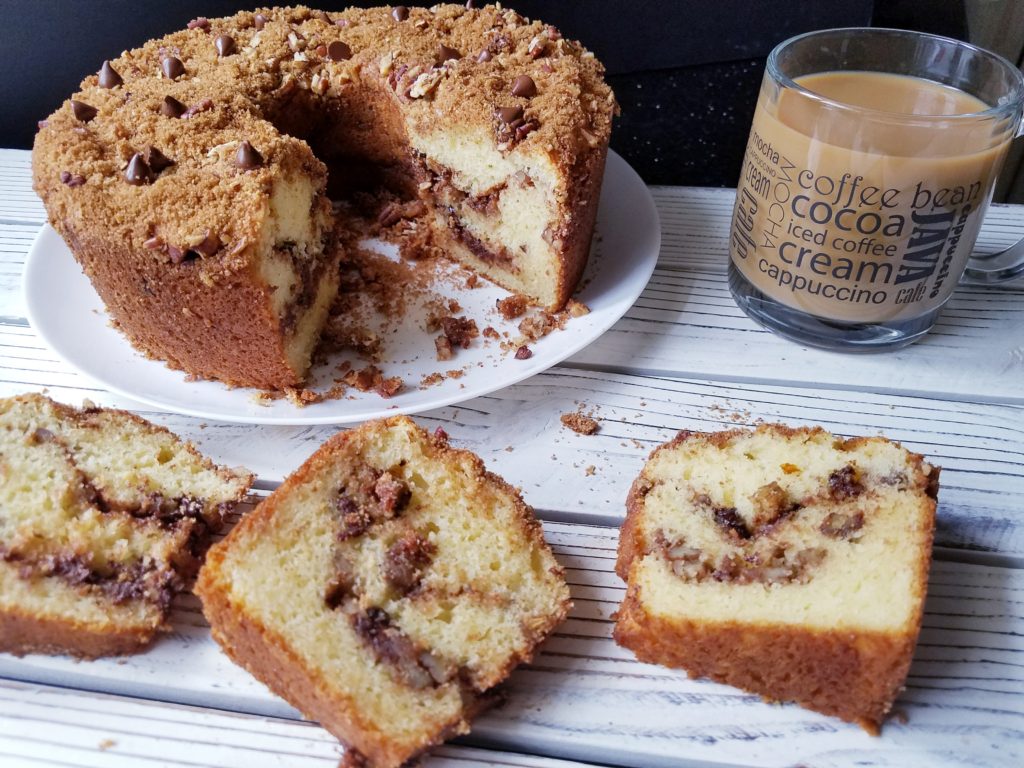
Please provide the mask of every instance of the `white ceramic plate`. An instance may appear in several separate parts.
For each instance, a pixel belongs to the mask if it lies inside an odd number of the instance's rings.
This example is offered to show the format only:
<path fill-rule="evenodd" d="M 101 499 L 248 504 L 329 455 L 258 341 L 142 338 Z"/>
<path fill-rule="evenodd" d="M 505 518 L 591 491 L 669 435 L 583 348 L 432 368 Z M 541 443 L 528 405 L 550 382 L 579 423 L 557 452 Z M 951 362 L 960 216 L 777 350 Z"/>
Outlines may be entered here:
<path fill-rule="evenodd" d="M 213 381 L 188 381 L 185 374 L 142 356 L 110 324 L 102 303 L 59 235 L 48 225 L 42 229 L 30 249 L 25 269 L 24 288 L 30 323 L 47 345 L 65 361 L 113 392 L 160 409 L 220 421 L 267 424 L 345 424 L 401 413 L 413 413 L 456 403 L 503 388 L 554 366 L 592 342 L 623 316 L 640 295 L 655 267 L 660 247 L 660 226 L 652 197 L 641 179 L 620 156 L 609 152 L 592 254 L 577 298 L 592 310 L 588 315 L 571 319 L 564 328 L 530 344 L 532 358 L 518 361 L 496 342 L 477 339 L 469 350 L 459 349 L 454 359 L 446 363 L 437 362 L 431 334 L 424 332 L 422 317 L 410 317 L 387 339 L 384 358 L 377 364 L 385 376 L 401 376 L 407 385 L 391 399 L 350 389 L 343 398 L 298 407 L 285 398 L 260 405 L 253 389 L 229 388 Z M 481 279 L 478 289 L 467 289 L 453 267 L 451 278 L 438 280 L 431 289 L 437 294 L 457 299 L 463 309 L 458 314 L 473 318 L 481 329 L 488 325 L 515 338 L 518 321 L 506 322 L 495 310 L 495 299 L 507 296 L 507 292 Z M 311 384 L 322 388 L 338 375 L 334 365 L 349 358 L 358 369 L 367 363 L 340 355 L 316 370 Z M 423 376 L 452 368 L 463 371 L 461 378 L 449 378 L 432 386 L 419 386 Z M 386 253 L 389 246 L 371 246 Z"/>

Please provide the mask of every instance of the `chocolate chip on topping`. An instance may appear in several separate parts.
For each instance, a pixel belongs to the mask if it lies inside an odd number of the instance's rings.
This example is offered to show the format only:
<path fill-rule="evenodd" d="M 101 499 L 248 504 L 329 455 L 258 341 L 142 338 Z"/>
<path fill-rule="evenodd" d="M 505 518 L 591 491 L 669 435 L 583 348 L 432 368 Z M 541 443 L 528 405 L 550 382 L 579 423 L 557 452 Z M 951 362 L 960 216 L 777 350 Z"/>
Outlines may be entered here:
<path fill-rule="evenodd" d="M 188 22 L 187 27 L 189 29 L 201 29 L 205 31 L 209 31 L 210 23 L 206 17 L 198 17 Z"/>
<path fill-rule="evenodd" d="M 172 96 L 166 96 L 160 107 L 160 113 L 167 117 L 178 118 L 187 111 L 187 107 Z"/>
<path fill-rule="evenodd" d="M 492 55 L 489 50 L 485 49 L 480 52 L 477 58 L 477 62 L 482 63 L 492 60 Z"/>
<path fill-rule="evenodd" d="M 391 15 L 397 22 L 405 21 L 409 15 L 409 9 L 405 6 L 396 6 L 391 10 Z"/>
<path fill-rule="evenodd" d="M 144 159 L 154 174 L 158 174 L 163 170 L 175 164 L 175 162 L 162 153 L 160 150 L 153 146 L 149 146 L 144 154 Z"/>
<path fill-rule="evenodd" d="M 437 48 L 436 58 L 438 63 L 441 64 L 449 60 L 461 58 L 461 54 L 455 49 L 440 43 Z"/>
<path fill-rule="evenodd" d="M 327 52 L 327 58 L 332 61 L 342 61 L 352 58 L 352 50 L 347 44 L 341 41 L 333 41 L 328 45 Z"/>
<path fill-rule="evenodd" d="M 105 60 L 98 72 L 98 83 L 101 87 L 109 89 L 119 86 L 123 84 L 123 80 L 119 74 L 113 68 L 108 60 Z"/>
<path fill-rule="evenodd" d="M 263 163 L 263 156 L 253 147 L 249 141 L 243 141 L 239 146 L 235 156 L 235 164 L 240 168 L 244 170 L 251 170 L 261 166 Z"/>
<path fill-rule="evenodd" d="M 519 97 L 530 98 L 537 94 L 537 88 L 533 79 L 526 75 L 520 75 L 514 80 L 511 91 L 512 95 Z"/>
<path fill-rule="evenodd" d="M 98 111 L 96 108 L 84 102 L 76 100 L 71 100 L 71 107 L 74 117 L 81 122 L 90 122 L 96 115 Z"/>
<path fill-rule="evenodd" d="M 229 56 L 236 52 L 236 45 L 233 37 L 226 35 L 220 35 L 215 40 L 215 48 L 218 54 L 218 56 L 223 57 Z"/>
<path fill-rule="evenodd" d="M 473 9 L 477 8 L 477 6 L 475 0 L 467 0 L 466 4 L 465 2 L 465 7 L 468 9 Z"/>
<path fill-rule="evenodd" d="M 173 56 L 169 56 L 161 60 L 161 69 L 166 78 L 173 80 L 184 74 L 185 68 L 181 60 Z"/>
<path fill-rule="evenodd" d="M 498 115 L 503 123 L 510 124 L 523 117 L 524 111 L 521 106 L 516 106 L 512 107 L 498 108 Z"/>
<path fill-rule="evenodd" d="M 268 19 L 265 15 L 261 13 L 256 13 L 253 19 L 254 26 L 257 30 L 261 30 L 264 28 L 265 24 Z"/>
<path fill-rule="evenodd" d="M 137 153 L 132 156 L 125 171 L 125 180 L 130 184 L 134 186 L 147 184 L 153 182 L 153 175 L 151 170 L 141 153 Z"/>

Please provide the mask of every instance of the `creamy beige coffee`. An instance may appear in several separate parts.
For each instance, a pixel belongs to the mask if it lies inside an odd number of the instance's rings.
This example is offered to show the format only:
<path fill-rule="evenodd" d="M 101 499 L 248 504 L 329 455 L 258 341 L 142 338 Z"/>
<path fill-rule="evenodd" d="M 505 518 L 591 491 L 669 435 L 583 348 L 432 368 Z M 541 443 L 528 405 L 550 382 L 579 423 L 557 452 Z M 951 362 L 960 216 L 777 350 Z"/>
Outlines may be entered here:
<path fill-rule="evenodd" d="M 940 307 L 953 290 L 971 252 L 1008 142 L 993 142 L 991 126 L 982 121 L 950 119 L 945 123 L 935 118 L 984 112 L 988 105 L 964 92 L 916 77 L 871 72 L 835 71 L 796 78 L 797 88 L 775 90 L 767 80 L 762 89 L 739 182 L 730 243 L 732 264 L 759 290 L 775 301 L 822 318 L 853 323 L 873 323 L 914 318 Z M 930 116 L 916 123 L 912 116 Z"/>

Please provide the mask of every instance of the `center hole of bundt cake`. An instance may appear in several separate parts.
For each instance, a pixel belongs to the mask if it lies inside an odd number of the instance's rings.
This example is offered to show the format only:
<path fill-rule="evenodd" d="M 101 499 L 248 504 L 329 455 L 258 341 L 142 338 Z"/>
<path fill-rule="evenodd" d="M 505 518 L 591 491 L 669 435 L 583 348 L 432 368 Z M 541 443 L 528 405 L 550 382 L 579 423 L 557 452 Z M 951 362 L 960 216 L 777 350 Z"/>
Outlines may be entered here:
<path fill-rule="evenodd" d="M 328 169 L 327 195 L 333 200 L 357 204 L 357 212 L 363 214 L 376 213 L 372 209 L 377 193 L 409 200 L 417 197 L 418 171 L 411 152 L 401 115 L 392 98 L 384 92 L 381 85 L 361 80 L 327 96 L 317 96 L 305 89 L 297 88 L 281 96 L 266 116 L 277 130 L 307 142 L 315 155 Z"/>

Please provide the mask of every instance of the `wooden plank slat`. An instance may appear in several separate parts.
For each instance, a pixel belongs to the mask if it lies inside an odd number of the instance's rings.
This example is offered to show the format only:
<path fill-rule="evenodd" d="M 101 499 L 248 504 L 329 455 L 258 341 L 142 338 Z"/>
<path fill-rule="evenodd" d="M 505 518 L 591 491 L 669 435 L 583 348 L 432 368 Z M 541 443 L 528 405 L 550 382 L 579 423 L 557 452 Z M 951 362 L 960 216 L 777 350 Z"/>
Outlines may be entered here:
<path fill-rule="evenodd" d="M 987 404 L 962 404 L 926 399 L 751 384 L 726 385 L 697 380 L 683 380 L 557 368 L 491 395 L 415 417 L 430 428 L 443 425 L 456 444 L 478 452 L 490 468 L 523 488 L 526 500 L 549 516 L 612 523 L 623 517 L 625 494 L 652 449 L 684 429 L 712 431 L 767 422 L 822 426 L 841 435 L 884 434 L 943 466 L 937 544 L 1024 556 L 1024 407 Z M 337 428 L 229 425 L 158 412 L 107 393 L 43 349 L 29 327 L 0 326 L 0 397 L 48 387 L 51 396 L 75 404 L 88 397 L 98 403 L 136 411 L 191 440 L 218 462 L 249 467 L 265 485 L 274 485 L 300 465 Z M 580 436 L 562 426 L 558 418 L 581 407 L 592 412 L 602 425 L 596 436 Z"/>
<path fill-rule="evenodd" d="M 286 766 L 336 768 L 343 751 L 337 741 L 319 726 L 300 720 L 273 718 L 18 682 L 0 681 L 0 763 L 7 768 L 26 766 L 94 766 L 98 768 L 125 768 L 190 765 L 212 768 L 282 768 Z M 422 768 L 585 768 L 590 764 L 455 745 L 436 748 L 421 760 Z"/>
<path fill-rule="evenodd" d="M 896 703 L 907 721 L 891 720 L 877 739 L 854 727 L 791 705 L 768 705 L 733 688 L 688 678 L 679 672 L 639 663 L 610 639 L 611 618 L 625 590 L 611 571 L 617 531 L 601 527 L 546 523 L 546 534 L 567 571 L 575 605 L 569 619 L 540 650 L 533 664 L 517 670 L 506 685 L 507 703 L 479 719 L 466 743 L 516 750 L 528 743 L 532 751 L 584 761 L 641 766 L 708 764 L 762 766 L 857 764 L 914 766 L 1013 765 L 1024 759 L 1024 636 L 1013 630 L 1024 622 L 1024 571 L 939 560 L 933 564 L 924 627 L 905 692 Z M 172 618 L 174 630 L 146 654 L 124 659 L 79 663 L 64 658 L 0 656 L 0 676 L 33 683 L 58 684 L 115 695 L 162 699 L 184 705 L 225 709 L 273 718 L 297 718 L 297 713 L 223 656 L 211 640 L 195 598 L 180 600 Z"/>

